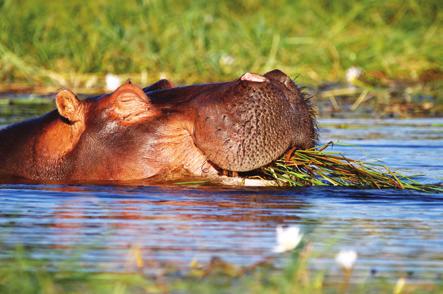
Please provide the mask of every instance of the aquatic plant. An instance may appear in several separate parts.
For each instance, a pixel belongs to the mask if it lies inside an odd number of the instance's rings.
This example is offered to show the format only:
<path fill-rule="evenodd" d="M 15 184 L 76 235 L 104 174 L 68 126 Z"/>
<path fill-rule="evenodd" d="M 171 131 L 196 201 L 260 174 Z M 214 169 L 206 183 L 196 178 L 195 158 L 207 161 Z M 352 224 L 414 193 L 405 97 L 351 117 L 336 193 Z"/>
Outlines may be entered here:
<path fill-rule="evenodd" d="M 332 145 L 332 141 L 322 146 L 306 150 L 294 150 L 270 165 L 261 169 L 265 179 L 275 180 L 278 185 L 287 186 L 340 186 L 370 188 L 384 188 L 407 189 L 421 191 L 437 191 L 442 192 L 443 188 L 436 185 L 425 185 L 395 171 L 384 165 L 375 163 L 370 163 L 345 157 L 341 152 L 327 151 L 325 150 Z"/>

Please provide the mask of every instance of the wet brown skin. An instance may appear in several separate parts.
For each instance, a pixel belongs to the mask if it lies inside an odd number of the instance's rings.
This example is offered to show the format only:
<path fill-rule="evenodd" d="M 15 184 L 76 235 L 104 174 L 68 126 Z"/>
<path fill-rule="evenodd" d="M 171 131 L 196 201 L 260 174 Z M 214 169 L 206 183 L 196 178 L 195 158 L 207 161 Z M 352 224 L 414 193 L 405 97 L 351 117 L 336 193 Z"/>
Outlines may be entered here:
<path fill-rule="evenodd" d="M 80 101 L 72 92 L 65 90 L 58 92 L 56 99 L 57 109 L 41 117 L 16 124 L 0 131 L 0 179 L 25 179 L 40 182 L 60 182 L 129 181 L 146 179 L 167 180 L 193 176 L 216 178 L 221 170 L 240 171 L 250 171 L 270 163 L 291 147 L 306 148 L 314 146 L 316 138 L 315 120 L 310 106 L 292 80 L 276 69 L 262 76 L 247 74 L 231 82 L 175 87 L 168 81 L 162 80 L 142 90 L 131 83 L 126 83 L 113 93 Z"/>

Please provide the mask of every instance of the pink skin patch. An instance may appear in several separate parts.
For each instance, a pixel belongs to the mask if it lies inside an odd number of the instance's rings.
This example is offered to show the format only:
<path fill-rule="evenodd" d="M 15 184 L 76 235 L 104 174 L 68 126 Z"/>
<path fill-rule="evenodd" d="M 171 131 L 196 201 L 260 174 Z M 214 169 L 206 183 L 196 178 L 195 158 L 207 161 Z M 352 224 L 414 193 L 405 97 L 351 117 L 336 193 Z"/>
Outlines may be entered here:
<path fill-rule="evenodd" d="M 259 75 L 247 72 L 239 79 L 246 81 L 259 82 L 266 82 L 267 80 L 268 79 L 264 77 Z"/>

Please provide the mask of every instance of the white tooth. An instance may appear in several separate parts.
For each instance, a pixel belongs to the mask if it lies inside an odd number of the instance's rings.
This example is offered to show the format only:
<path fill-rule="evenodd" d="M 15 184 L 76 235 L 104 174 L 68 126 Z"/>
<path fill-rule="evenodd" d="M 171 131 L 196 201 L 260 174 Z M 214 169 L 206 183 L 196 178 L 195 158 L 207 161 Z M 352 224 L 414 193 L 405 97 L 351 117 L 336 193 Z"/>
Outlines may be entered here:
<path fill-rule="evenodd" d="M 263 82 L 267 81 L 267 78 L 264 77 L 259 75 L 247 72 L 241 78 L 241 80 L 246 81 L 259 82 Z"/>

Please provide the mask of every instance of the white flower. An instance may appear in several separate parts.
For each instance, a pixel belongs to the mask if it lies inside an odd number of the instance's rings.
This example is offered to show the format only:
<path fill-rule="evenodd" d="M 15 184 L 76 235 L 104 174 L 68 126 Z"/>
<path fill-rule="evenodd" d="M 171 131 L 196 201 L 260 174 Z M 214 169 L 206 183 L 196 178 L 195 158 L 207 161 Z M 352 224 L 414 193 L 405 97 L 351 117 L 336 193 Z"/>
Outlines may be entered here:
<path fill-rule="evenodd" d="M 230 55 L 227 55 L 223 54 L 220 58 L 220 63 L 223 65 L 231 65 L 235 62 L 235 58 Z"/>
<path fill-rule="evenodd" d="M 105 77 L 105 81 L 106 85 L 105 84 L 106 91 L 113 91 L 118 88 L 121 84 L 121 82 L 120 78 L 116 75 L 111 74 L 107 73 Z"/>
<path fill-rule="evenodd" d="M 348 68 L 346 71 L 346 80 L 348 83 L 352 83 L 358 79 L 362 74 L 362 69 L 357 67 L 353 67 L 355 66 Z"/>
<path fill-rule="evenodd" d="M 340 265 L 343 268 L 348 270 L 352 268 L 357 258 L 357 254 L 356 251 L 352 250 L 341 250 L 336 256 L 335 260 L 339 266 Z"/>
<path fill-rule="evenodd" d="M 300 231 L 299 227 L 293 226 L 289 226 L 291 227 L 284 228 L 281 226 L 277 226 L 276 230 L 277 238 L 277 244 L 274 248 L 273 251 L 276 253 L 281 253 L 292 250 L 297 247 L 297 246 L 300 242 L 303 236 L 304 235 L 300 233 Z"/>
<path fill-rule="evenodd" d="M 402 293 L 402 291 L 406 283 L 406 279 L 402 277 L 403 278 L 398 279 L 395 286 L 394 290 L 394 294 L 398 294 Z"/>

